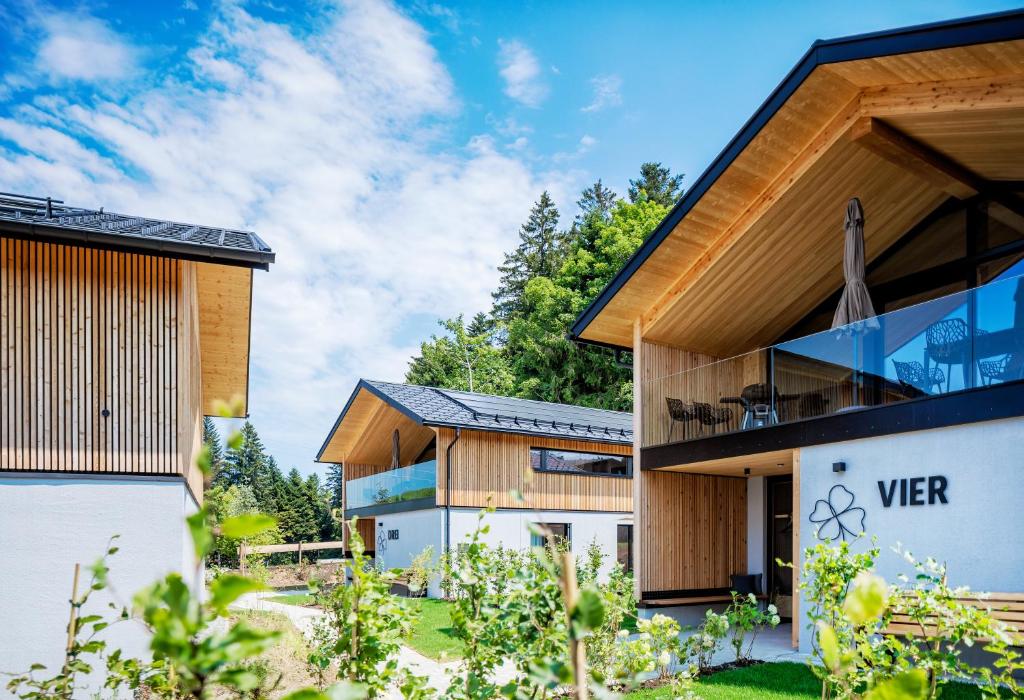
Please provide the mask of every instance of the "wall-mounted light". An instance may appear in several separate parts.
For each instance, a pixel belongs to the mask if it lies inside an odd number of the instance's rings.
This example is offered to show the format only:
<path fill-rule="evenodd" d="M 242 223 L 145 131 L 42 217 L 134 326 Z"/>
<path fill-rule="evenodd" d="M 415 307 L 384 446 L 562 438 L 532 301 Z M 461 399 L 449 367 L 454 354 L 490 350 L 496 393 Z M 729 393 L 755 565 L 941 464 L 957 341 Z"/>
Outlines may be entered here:
<path fill-rule="evenodd" d="M 835 473 L 842 473 L 846 471 L 847 466 L 845 462 L 839 461 L 841 462 L 834 462 L 832 465 L 832 471 Z"/>
<path fill-rule="evenodd" d="M 745 476 L 749 476 L 751 473 L 751 469 L 749 468 L 744 468 L 743 473 Z"/>

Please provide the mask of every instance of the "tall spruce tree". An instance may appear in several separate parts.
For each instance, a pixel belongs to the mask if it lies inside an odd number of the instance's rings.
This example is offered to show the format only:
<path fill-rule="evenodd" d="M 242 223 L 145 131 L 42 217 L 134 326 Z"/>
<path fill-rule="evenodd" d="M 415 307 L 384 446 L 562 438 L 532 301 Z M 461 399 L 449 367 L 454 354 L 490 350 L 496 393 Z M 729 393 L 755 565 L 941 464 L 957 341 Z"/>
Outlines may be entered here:
<path fill-rule="evenodd" d="M 326 484 L 329 495 L 329 503 L 331 508 L 339 509 L 343 506 L 342 502 L 344 483 L 344 472 L 342 464 L 332 464 L 328 466 Z"/>
<path fill-rule="evenodd" d="M 215 478 L 219 473 L 223 465 L 224 457 L 224 448 L 222 444 L 220 435 L 211 417 L 205 416 L 203 420 L 203 426 L 202 439 L 203 443 L 209 450 L 211 471 Z"/>
<path fill-rule="evenodd" d="M 577 204 L 579 211 L 575 220 L 577 225 L 582 225 L 592 217 L 606 222 L 610 219 L 612 210 L 618 198 L 617 194 L 612 190 L 604 186 L 602 180 L 598 179 L 594 184 L 583 190 Z"/>
<path fill-rule="evenodd" d="M 631 202 L 636 203 L 643 198 L 667 208 L 671 208 L 682 194 L 683 175 L 672 175 L 668 167 L 663 167 L 661 163 L 646 162 L 641 165 L 640 177 L 629 181 L 628 195 Z"/>
<path fill-rule="evenodd" d="M 536 276 L 552 277 L 559 268 L 565 253 L 567 235 L 558 229 L 559 213 L 548 192 L 544 191 L 533 207 L 526 223 L 521 226 L 519 234 L 520 242 L 515 250 L 506 254 L 503 264 L 497 268 L 501 275 L 498 289 L 493 295 L 494 303 L 493 316 L 500 321 L 507 321 L 523 311 L 523 296 L 527 283 Z"/>
<path fill-rule="evenodd" d="M 215 482 L 226 485 L 243 485 L 251 487 L 255 490 L 259 476 L 265 467 L 267 458 L 263 444 L 255 428 L 250 421 L 246 421 L 241 431 L 242 439 L 241 447 L 236 451 L 232 451 L 222 463 L 223 464 Z"/>
<path fill-rule="evenodd" d="M 319 540 L 319 528 L 313 503 L 307 486 L 296 468 L 291 468 L 284 482 L 284 500 L 278 512 L 278 516 L 281 529 L 288 542 L 310 542 Z"/>

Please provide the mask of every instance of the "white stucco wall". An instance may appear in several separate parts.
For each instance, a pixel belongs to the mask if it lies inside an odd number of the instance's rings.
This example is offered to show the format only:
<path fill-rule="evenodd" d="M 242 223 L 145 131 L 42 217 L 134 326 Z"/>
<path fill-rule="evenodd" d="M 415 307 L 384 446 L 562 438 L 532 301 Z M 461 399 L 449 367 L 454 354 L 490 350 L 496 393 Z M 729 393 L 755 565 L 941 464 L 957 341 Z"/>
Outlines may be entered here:
<path fill-rule="evenodd" d="M 184 518 L 197 507 L 181 479 L 122 479 L 75 477 L 0 477 L 0 671 L 20 672 L 36 661 L 58 670 L 63 658 L 74 564 L 81 563 L 80 591 L 88 587 L 90 575 L 86 568 L 102 555 L 111 536 L 119 533 L 118 552 L 109 560 L 111 589 L 97 593 L 83 613 L 111 614 L 107 602 L 128 605 L 134 592 L 170 571 L 192 571 L 194 557 Z M 146 641 L 141 627 L 132 621 L 113 625 L 103 633 L 111 644 L 134 656 L 145 655 Z M 0 698 L 7 692 L 0 688 Z"/>
<path fill-rule="evenodd" d="M 571 528 L 572 549 L 577 556 L 582 556 L 590 542 L 596 539 L 606 555 L 601 575 L 607 575 L 616 559 L 616 525 L 633 523 L 631 514 L 581 512 L 500 510 L 486 516 L 485 522 L 491 529 L 482 539 L 489 545 L 528 550 L 531 542 L 528 526 L 531 522 L 569 523 Z M 434 546 L 435 558 L 444 550 L 444 508 L 432 508 L 418 511 L 375 516 L 375 547 L 378 563 L 386 568 L 406 568 L 413 558 L 428 546 Z M 453 508 L 451 512 L 451 544 L 454 549 L 470 535 L 477 526 L 479 509 Z M 427 591 L 431 597 L 439 597 L 440 591 L 435 580 Z M 398 540 L 388 539 L 388 530 L 397 530 Z"/>
<path fill-rule="evenodd" d="M 980 590 L 1024 593 L 1024 547 L 1016 539 L 1024 529 L 1024 483 L 1021 447 L 1024 437 L 1024 419 L 1017 418 L 805 448 L 801 449 L 800 484 L 801 549 L 816 544 L 815 524 L 809 521 L 818 499 L 827 499 L 832 488 L 841 484 L 854 494 L 854 507 L 863 507 L 865 536 L 855 542 L 857 550 L 870 546 L 870 536 L 877 535 L 881 551 L 877 571 L 890 582 L 910 567 L 889 548 L 899 541 L 919 558 L 930 556 L 947 563 L 950 583 Z M 877 482 L 894 479 L 941 476 L 949 481 L 945 493 L 949 503 L 927 504 L 927 480 L 923 484 L 925 505 L 900 505 L 899 484 L 891 507 L 884 507 Z M 846 461 L 846 473 L 832 473 L 832 463 Z M 801 633 L 801 650 L 808 650 L 811 641 L 808 634 Z M 843 517 L 851 526 L 858 512 Z M 807 602 L 802 600 L 801 611 L 806 614 Z"/>

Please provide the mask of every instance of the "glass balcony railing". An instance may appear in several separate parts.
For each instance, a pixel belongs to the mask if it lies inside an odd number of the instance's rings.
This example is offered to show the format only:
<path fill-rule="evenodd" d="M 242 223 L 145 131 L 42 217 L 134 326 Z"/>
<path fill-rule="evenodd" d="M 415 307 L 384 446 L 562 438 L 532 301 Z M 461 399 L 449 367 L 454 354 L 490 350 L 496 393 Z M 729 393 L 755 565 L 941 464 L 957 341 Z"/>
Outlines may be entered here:
<path fill-rule="evenodd" d="M 642 387 L 643 422 L 642 443 L 645 447 L 835 414 L 1015 380 L 1024 379 L 1024 277 L 1014 277 L 877 316 L 872 319 L 811 335 L 644 383 Z"/>
<path fill-rule="evenodd" d="M 346 485 L 347 509 L 356 509 L 376 505 L 396 503 L 436 497 L 436 459 L 349 481 Z"/>

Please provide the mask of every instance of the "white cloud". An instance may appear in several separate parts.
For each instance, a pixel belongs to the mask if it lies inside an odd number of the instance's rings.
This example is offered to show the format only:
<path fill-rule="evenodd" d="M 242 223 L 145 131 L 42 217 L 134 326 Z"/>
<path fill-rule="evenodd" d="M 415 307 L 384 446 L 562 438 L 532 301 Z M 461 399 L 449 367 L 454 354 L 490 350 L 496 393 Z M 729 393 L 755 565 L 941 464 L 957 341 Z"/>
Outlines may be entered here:
<path fill-rule="evenodd" d="M 620 93 L 622 82 L 621 77 L 613 74 L 594 76 L 590 81 L 593 91 L 593 97 L 591 102 L 580 110 L 584 112 L 595 112 L 606 108 L 620 105 L 623 101 Z"/>
<path fill-rule="evenodd" d="M 450 77 L 418 25 L 388 3 L 355 1 L 328 15 L 315 33 L 297 36 L 279 24 L 254 17 L 235 5 L 222 5 L 182 67 L 196 76 L 194 84 L 162 79 L 116 102 L 102 99 L 72 105 L 55 90 L 0 123 L 0 137 L 16 147 L 0 150 L 5 185 L 18 191 L 57 195 L 70 203 L 257 231 L 278 253 L 270 272 L 255 274 L 250 404 L 255 424 L 283 467 L 307 468 L 358 376 L 401 379 L 416 344 L 405 325 L 424 316 L 443 317 L 487 308 L 497 275 L 495 269 L 536 195 L 546 187 L 564 202 L 582 174 L 539 173 L 500 150 L 484 135 L 463 144 L 447 144 L 436 127 L 461 109 Z"/>
<path fill-rule="evenodd" d="M 575 150 L 571 152 L 560 152 L 553 154 L 552 159 L 557 163 L 563 163 L 578 159 L 590 151 L 597 143 L 597 139 L 588 134 L 584 134 L 579 140 Z"/>
<path fill-rule="evenodd" d="M 114 31 L 105 23 L 95 18 L 77 13 L 55 12 L 40 16 L 38 20 L 43 36 L 35 58 L 35 67 L 52 81 L 69 80 L 83 80 L 88 81 L 121 79 L 134 73 L 138 51 L 123 37 Z"/>
<path fill-rule="evenodd" d="M 181 8 L 186 10 L 193 11 L 198 10 L 198 4 L 193 0 L 183 0 Z"/>
<path fill-rule="evenodd" d="M 499 39 L 498 65 L 500 74 L 505 83 L 505 94 L 523 105 L 537 108 L 547 95 L 548 91 L 547 85 L 542 81 L 540 65 L 535 55 L 528 47 L 517 40 L 509 40 Z"/>

